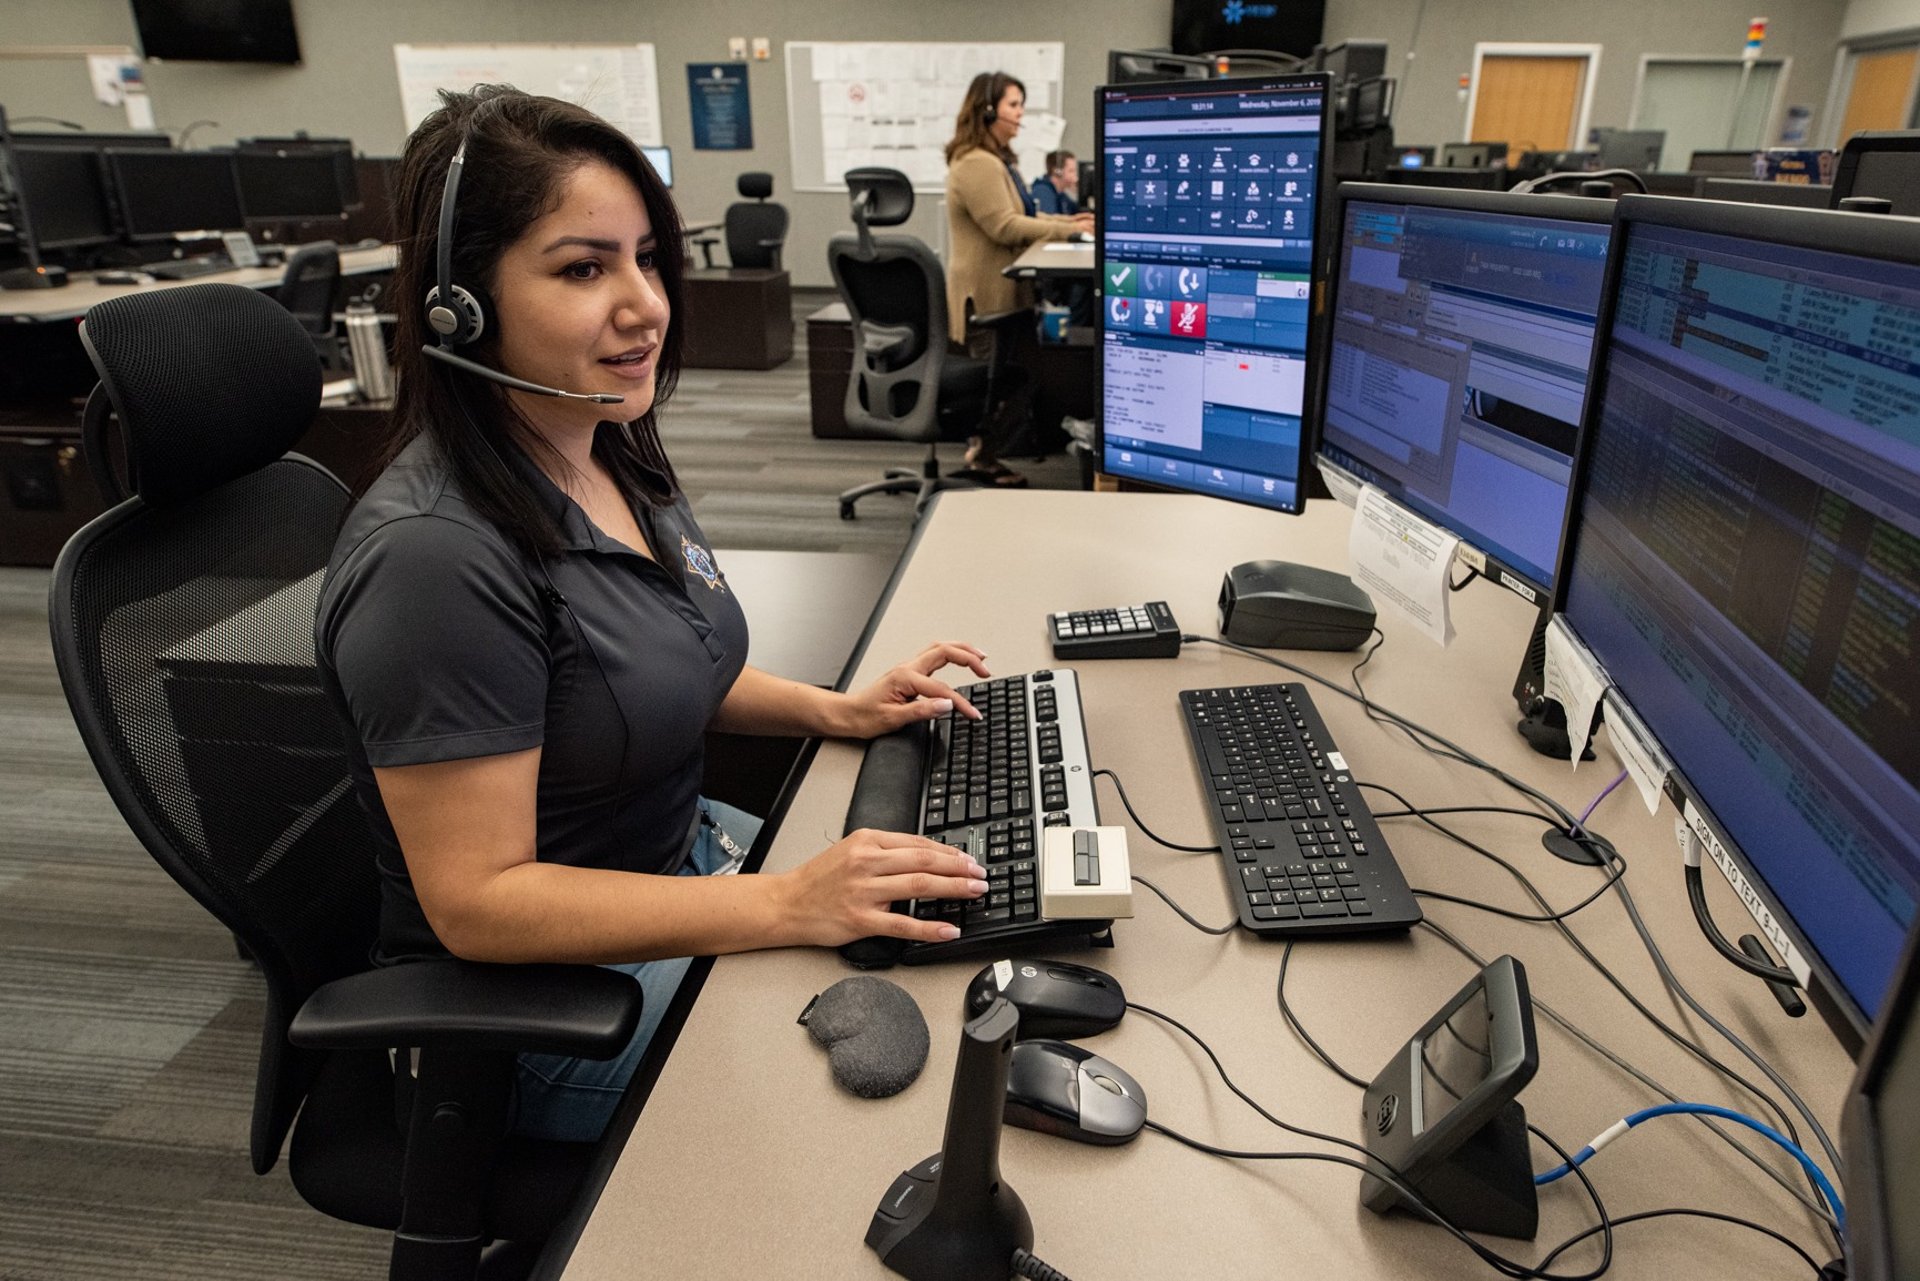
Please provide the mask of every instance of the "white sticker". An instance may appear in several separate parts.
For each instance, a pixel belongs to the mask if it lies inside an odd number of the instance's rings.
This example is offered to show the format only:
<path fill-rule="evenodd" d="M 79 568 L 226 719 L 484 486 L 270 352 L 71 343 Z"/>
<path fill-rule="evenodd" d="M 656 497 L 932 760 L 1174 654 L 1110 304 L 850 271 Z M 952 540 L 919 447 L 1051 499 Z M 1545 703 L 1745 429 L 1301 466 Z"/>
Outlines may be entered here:
<path fill-rule="evenodd" d="M 1393 607 L 1436 643 L 1445 646 L 1454 638 L 1449 612 L 1449 573 L 1459 540 L 1392 501 L 1375 486 L 1363 487 L 1350 529 L 1349 550 L 1353 578 L 1377 603 Z"/>
<path fill-rule="evenodd" d="M 1345 773 L 1351 772 L 1344 758 L 1343 754 L 1337 751 L 1329 751 L 1324 754 L 1336 772 Z"/>
<path fill-rule="evenodd" d="M 994 963 L 993 970 L 995 985 L 999 990 L 1004 991 L 1009 987 L 1013 976 L 1013 968 L 1010 960 L 1001 960 Z"/>
<path fill-rule="evenodd" d="M 1462 542 L 1456 550 L 1456 558 L 1477 572 L 1483 574 L 1487 572 L 1487 561 L 1484 553 L 1469 544 Z"/>
<path fill-rule="evenodd" d="M 1501 584 L 1521 595 L 1528 601 L 1537 603 L 1538 599 L 1535 591 L 1530 587 L 1515 578 L 1503 569 L 1498 577 Z M 1484 557 L 1482 567 L 1484 571 Z"/>
<path fill-rule="evenodd" d="M 1594 712 L 1600 703 L 1607 681 L 1597 662 L 1566 625 L 1563 616 L 1556 614 L 1550 621 L 1545 633 L 1544 693 L 1559 702 L 1566 713 L 1572 766 L 1576 769 L 1590 736 Z"/>
<path fill-rule="evenodd" d="M 1765 937 L 1796 977 L 1803 988 L 1811 982 L 1811 965 L 1797 948 L 1702 816 L 1689 800 L 1683 810 L 1683 819 L 1742 901 Z"/>

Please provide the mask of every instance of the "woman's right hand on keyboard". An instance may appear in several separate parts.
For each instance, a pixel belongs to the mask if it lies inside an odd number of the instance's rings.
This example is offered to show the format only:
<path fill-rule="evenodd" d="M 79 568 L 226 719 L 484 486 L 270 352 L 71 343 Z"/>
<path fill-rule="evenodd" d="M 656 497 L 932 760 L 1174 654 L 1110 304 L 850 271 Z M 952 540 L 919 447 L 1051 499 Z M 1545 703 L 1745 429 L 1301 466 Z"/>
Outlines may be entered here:
<path fill-rule="evenodd" d="M 836 947 L 860 937 L 885 936 L 932 942 L 957 938 L 958 930 L 950 924 L 918 920 L 891 907 L 897 901 L 931 898 L 976 899 L 987 891 L 984 869 L 969 856 L 951 846 L 917 835 L 863 829 L 853 832 L 795 870 L 780 875 L 787 920 L 797 932 L 799 942 Z"/>

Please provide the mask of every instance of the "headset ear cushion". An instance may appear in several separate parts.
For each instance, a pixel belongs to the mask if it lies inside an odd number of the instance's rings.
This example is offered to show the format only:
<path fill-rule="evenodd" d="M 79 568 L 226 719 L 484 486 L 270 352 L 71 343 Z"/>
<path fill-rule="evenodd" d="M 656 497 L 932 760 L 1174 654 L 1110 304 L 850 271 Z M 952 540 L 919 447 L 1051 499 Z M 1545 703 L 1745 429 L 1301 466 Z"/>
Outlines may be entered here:
<path fill-rule="evenodd" d="M 455 282 L 451 285 L 452 301 L 451 306 L 442 306 L 438 284 L 429 289 L 426 302 L 428 328 L 455 346 L 468 345 L 480 339 L 486 331 L 491 304 L 484 291 Z"/>

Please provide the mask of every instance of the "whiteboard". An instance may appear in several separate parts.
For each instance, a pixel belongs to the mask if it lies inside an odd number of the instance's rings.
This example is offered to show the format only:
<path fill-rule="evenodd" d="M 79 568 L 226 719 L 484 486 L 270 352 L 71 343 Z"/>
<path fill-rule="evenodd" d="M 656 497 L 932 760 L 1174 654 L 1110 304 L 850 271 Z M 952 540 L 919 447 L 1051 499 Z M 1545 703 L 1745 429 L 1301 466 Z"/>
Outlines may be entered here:
<path fill-rule="evenodd" d="M 425 45 L 395 44 L 394 51 L 406 129 L 409 134 L 441 104 L 437 92 L 442 89 L 466 90 L 479 83 L 506 83 L 531 93 L 559 98 L 591 110 L 623 130 L 639 145 L 663 146 L 658 78 L 653 44 L 607 46 L 578 44 L 521 44 Z"/>
<path fill-rule="evenodd" d="M 1019 43 L 860 43 L 788 42 L 785 47 L 792 186 L 795 191 L 844 192 L 844 171 L 874 164 L 906 172 L 919 192 L 942 192 L 947 168 L 943 152 L 951 136 L 969 81 L 980 72 L 1006 71 L 1024 82 L 1027 90 L 1024 124 L 1014 143 L 1023 175 L 1029 180 L 1044 173 L 1044 154 L 1059 147 L 1064 128 L 1064 44 L 1060 42 Z"/>

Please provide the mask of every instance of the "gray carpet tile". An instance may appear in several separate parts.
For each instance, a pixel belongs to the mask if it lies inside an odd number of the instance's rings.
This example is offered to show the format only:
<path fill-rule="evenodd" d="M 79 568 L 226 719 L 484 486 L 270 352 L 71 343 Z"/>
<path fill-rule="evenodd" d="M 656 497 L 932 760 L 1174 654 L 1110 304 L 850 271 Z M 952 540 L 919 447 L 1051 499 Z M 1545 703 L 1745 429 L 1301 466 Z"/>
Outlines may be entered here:
<path fill-rule="evenodd" d="M 327 1220 L 300 1202 L 282 1164 L 264 1178 L 252 1175 L 246 1150 L 265 990 L 254 971 L 236 958 L 230 936 L 146 857 L 107 798 L 74 729 L 56 678 L 47 633 L 47 571 L 0 568 L 0 1281 L 121 1281 L 125 1278 L 369 1278 L 385 1275 L 386 1235 Z M 840 521 L 836 495 L 895 466 L 918 466 L 921 447 L 886 442 L 815 440 L 810 433 L 804 318 L 831 296 L 806 290 L 795 296 L 796 355 L 785 367 L 767 372 L 687 370 L 662 432 L 704 527 L 717 548 L 898 553 L 911 533 L 911 500 L 884 496 L 862 500 L 857 521 Z M 1069 487 L 1079 483 L 1074 461 L 1058 458 L 1012 461 L 1038 485 Z M 961 466 L 958 447 L 941 448 L 946 469 Z"/>

